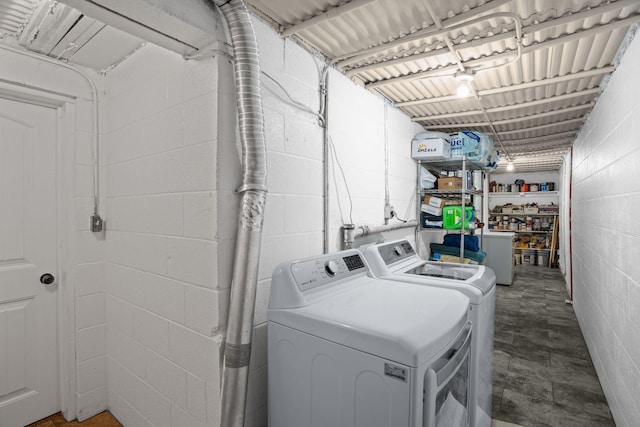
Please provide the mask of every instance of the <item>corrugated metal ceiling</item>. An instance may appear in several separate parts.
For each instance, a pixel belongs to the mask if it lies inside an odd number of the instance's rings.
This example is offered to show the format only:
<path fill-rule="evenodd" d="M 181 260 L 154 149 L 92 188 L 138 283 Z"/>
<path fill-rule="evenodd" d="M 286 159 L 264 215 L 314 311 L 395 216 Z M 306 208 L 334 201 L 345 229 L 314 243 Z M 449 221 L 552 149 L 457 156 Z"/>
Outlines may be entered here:
<path fill-rule="evenodd" d="M 512 160 L 518 171 L 556 169 L 593 106 L 608 75 L 615 70 L 616 56 L 629 30 L 640 21 L 640 0 L 401 0 L 248 0 L 249 5 L 284 35 L 296 37 L 302 44 L 325 55 L 331 63 L 355 82 L 386 97 L 427 129 L 445 131 L 476 130 L 490 134 L 506 160 Z M 54 0 L 0 0 L 0 38 L 14 38 L 25 48 L 101 70 L 128 54 L 141 44 L 142 40 L 106 26 Z M 473 75 L 472 96 L 461 99 L 455 95 L 457 86 L 456 73 Z"/>
<path fill-rule="evenodd" d="M 427 129 L 454 132 L 461 130 L 478 130 L 491 136 L 503 155 L 500 170 L 511 160 L 519 171 L 555 169 L 560 167 L 563 153 L 567 150 L 599 95 L 603 81 L 614 70 L 616 55 L 631 27 L 640 22 L 640 0 L 603 1 L 599 0 L 439 0 L 351 0 L 247 0 L 251 7 L 269 21 L 283 35 L 296 37 L 305 45 L 320 52 L 355 82 L 386 97 Z M 473 74 L 472 96 L 460 99 L 455 95 L 457 86 L 456 73 Z"/>

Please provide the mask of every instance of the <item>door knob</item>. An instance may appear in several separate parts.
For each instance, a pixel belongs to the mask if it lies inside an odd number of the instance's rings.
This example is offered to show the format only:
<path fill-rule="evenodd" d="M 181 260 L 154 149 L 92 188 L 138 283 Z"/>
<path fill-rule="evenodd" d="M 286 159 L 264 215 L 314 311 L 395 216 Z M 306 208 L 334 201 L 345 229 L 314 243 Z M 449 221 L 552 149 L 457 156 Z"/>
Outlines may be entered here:
<path fill-rule="evenodd" d="M 46 273 L 40 277 L 40 282 L 43 284 L 47 285 L 51 284 L 55 281 L 55 277 L 52 274 Z"/>

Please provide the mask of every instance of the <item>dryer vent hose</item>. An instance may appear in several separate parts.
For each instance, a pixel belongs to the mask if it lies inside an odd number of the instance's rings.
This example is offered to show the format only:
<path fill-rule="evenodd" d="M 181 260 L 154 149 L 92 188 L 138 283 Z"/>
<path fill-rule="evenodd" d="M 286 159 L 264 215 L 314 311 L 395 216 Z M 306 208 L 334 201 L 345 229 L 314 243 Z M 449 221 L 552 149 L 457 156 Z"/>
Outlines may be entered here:
<path fill-rule="evenodd" d="M 260 91 L 260 72 L 257 42 L 247 7 L 242 0 L 213 0 L 220 9 L 230 32 L 234 59 L 234 70 L 238 109 L 238 116 L 242 153 L 242 182 L 239 191 L 242 195 L 238 225 L 223 362 L 221 425 L 227 427 L 243 427 L 246 404 L 256 292 L 264 209 L 266 197 L 266 148 L 262 102 Z"/>

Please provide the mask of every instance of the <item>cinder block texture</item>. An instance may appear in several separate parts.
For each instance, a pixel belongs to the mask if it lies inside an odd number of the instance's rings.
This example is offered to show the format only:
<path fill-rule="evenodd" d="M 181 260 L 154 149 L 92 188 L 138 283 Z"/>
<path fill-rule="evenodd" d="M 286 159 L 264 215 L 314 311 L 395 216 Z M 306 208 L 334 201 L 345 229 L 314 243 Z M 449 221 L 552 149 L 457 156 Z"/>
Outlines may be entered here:
<path fill-rule="evenodd" d="M 574 144 L 572 214 L 574 307 L 617 426 L 635 426 L 640 418 L 640 402 L 637 398 L 640 376 L 640 273 L 640 230 L 637 226 L 640 207 L 640 188 L 638 184 L 640 149 L 637 136 L 640 131 L 640 86 L 637 82 L 640 71 L 640 37 L 635 36 Z"/>

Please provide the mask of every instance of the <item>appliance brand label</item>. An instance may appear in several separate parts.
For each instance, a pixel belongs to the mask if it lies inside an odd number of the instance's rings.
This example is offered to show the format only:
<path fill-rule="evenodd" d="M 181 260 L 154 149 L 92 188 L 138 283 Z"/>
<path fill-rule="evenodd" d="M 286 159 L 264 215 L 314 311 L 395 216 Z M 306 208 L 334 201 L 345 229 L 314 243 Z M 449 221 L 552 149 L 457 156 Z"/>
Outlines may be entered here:
<path fill-rule="evenodd" d="M 436 152 L 438 148 L 434 147 L 429 147 L 427 144 L 423 143 L 419 143 L 417 147 L 417 152 Z"/>
<path fill-rule="evenodd" d="M 384 371 L 384 375 L 392 377 L 400 380 L 407 383 L 407 369 L 403 367 L 395 365 L 385 362 Z"/>

